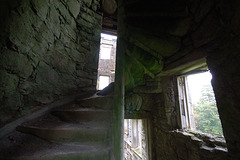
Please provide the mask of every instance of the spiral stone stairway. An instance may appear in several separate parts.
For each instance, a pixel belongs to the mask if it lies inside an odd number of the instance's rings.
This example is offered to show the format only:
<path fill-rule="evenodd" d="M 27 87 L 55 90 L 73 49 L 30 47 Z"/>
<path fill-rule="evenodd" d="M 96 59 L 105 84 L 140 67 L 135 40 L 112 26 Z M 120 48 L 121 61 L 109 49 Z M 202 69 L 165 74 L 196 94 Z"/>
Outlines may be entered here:
<path fill-rule="evenodd" d="M 170 69 L 182 65 L 188 62 L 205 56 L 201 54 L 196 54 L 190 59 L 181 58 L 186 56 L 190 57 L 192 52 L 200 48 L 202 42 L 197 40 L 203 33 L 195 31 L 198 24 L 191 24 L 191 18 L 188 4 L 186 0 L 168 0 L 163 1 L 149 0 L 150 1 L 137 0 L 119 1 L 120 5 L 118 8 L 119 12 L 118 16 L 119 41 L 126 43 L 124 50 L 125 56 L 123 59 L 125 67 L 125 87 L 126 91 L 137 90 L 137 92 L 158 93 L 162 91 L 158 87 L 158 81 L 147 81 L 146 78 L 153 79 L 160 75 L 175 73 L 178 71 Z M 58 107 L 47 114 L 32 121 L 26 122 L 16 128 L 16 131 L 0 139 L 0 160 L 6 160 L 10 159 L 15 160 L 106 160 L 112 159 L 112 107 L 112 97 L 106 96 L 95 96 L 84 99 L 74 101 L 74 103 Z M 193 9 L 195 21 L 199 23 L 208 11 L 198 13 L 193 3 Z M 152 90 L 147 84 L 150 83 Z M 201 64 L 196 67 L 201 67 Z M 177 67 L 181 69 L 185 68 Z"/>
<path fill-rule="evenodd" d="M 57 107 L 46 114 L 29 122 L 26 122 L 16 128 L 16 131 L 4 137 L 0 141 L 0 159 L 3 160 L 76 160 L 110 160 L 112 146 L 111 142 L 112 110 L 111 101 L 112 97 L 108 96 L 93 96 L 91 97 L 77 100 L 73 103 Z"/>

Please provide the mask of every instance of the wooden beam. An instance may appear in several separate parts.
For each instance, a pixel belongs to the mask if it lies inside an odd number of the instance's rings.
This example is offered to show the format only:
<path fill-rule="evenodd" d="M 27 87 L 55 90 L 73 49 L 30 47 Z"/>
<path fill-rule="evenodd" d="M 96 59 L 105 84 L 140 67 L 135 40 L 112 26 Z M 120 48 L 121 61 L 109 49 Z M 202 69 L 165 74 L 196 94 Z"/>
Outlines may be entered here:
<path fill-rule="evenodd" d="M 163 68 L 162 72 L 159 73 L 155 76 L 162 76 L 175 75 L 182 74 L 195 70 L 195 72 L 198 68 L 200 70 L 205 69 L 207 68 L 206 59 L 207 54 L 204 50 L 198 49 L 200 50 L 195 50 L 189 54 L 185 55 L 184 57 L 180 58 L 177 60 L 173 62 L 168 64 L 168 65 Z"/>

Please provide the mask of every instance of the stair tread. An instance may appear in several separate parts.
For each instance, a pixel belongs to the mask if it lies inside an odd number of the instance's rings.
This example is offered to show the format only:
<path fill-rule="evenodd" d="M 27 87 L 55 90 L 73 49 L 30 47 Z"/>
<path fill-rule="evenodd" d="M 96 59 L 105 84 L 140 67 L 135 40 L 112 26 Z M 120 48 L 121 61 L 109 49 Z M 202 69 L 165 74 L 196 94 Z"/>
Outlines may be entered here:
<path fill-rule="evenodd" d="M 95 108 L 85 108 L 77 107 L 74 107 L 70 108 L 64 108 L 54 109 L 53 112 L 56 111 L 70 111 L 68 112 L 73 111 L 79 112 L 77 111 L 87 112 L 91 111 L 92 112 L 110 112 L 110 110 L 107 110 Z"/>
<path fill-rule="evenodd" d="M 87 104 L 81 104 L 71 103 L 64 105 L 58 107 L 44 115 L 30 121 L 25 122 L 16 128 L 18 129 L 10 134 L 0 139 L 0 159 L 25 160 L 52 160 L 59 159 L 63 160 L 68 159 L 90 160 L 105 159 L 109 159 L 110 153 L 112 148 L 109 142 L 112 139 L 109 135 L 111 124 L 110 118 L 112 112 L 109 108 L 111 99 L 100 96 L 94 96 L 87 99 Z M 107 105 L 107 109 L 103 108 Z M 108 120 L 101 120 L 106 119 Z"/>
<path fill-rule="evenodd" d="M 76 99 L 77 102 L 87 101 L 91 101 L 95 102 L 95 100 L 100 100 L 98 99 L 105 100 L 111 99 L 114 97 L 112 96 L 108 96 L 110 95 L 106 96 L 95 95 L 93 96 L 81 99 Z"/>
<path fill-rule="evenodd" d="M 20 126 L 27 127 L 43 129 L 84 129 L 82 128 L 91 129 L 104 129 L 108 127 L 102 123 L 94 121 L 90 122 L 73 123 L 69 123 L 64 121 L 59 120 L 57 117 L 50 114 L 40 117 L 32 121 L 24 123 Z"/>
<path fill-rule="evenodd" d="M 31 128 L 37 129 L 48 130 L 75 130 L 90 129 L 107 129 L 107 127 L 98 126 L 96 125 L 97 126 L 82 125 L 83 124 L 79 125 L 69 124 L 63 124 L 65 125 L 61 125 L 54 127 L 42 126 L 26 125 L 22 125 L 18 127 L 22 127 Z"/>
<path fill-rule="evenodd" d="M 14 132 L 6 138 L 0 140 L 1 145 L 0 148 L 0 158 L 2 157 L 6 158 L 7 157 L 19 157 L 30 156 L 39 157 L 50 156 L 66 154 L 72 154 L 76 153 L 79 154 L 83 153 L 100 152 L 106 151 L 110 150 L 110 147 L 106 145 L 94 144 L 69 143 L 55 143 L 49 142 L 34 136 L 18 132 Z"/>

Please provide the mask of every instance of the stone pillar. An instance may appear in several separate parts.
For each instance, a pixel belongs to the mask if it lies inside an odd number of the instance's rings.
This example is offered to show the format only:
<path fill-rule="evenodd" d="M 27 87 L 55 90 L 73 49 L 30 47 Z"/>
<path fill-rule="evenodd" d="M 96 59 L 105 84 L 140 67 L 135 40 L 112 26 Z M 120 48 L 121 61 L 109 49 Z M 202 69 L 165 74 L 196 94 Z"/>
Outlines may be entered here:
<path fill-rule="evenodd" d="M 116 64 L 116 73 L 115 77 L 114 94 L 114 106 L 113 127 L 113 144 L 114 150 L 113 152 L 114 160 L 122 160 L 123 158 L 123 145 L 124 117 L 124 101 L 125 87 L 124 78 L 125 80 L 124 73 L 124 60 L 126 48 L 125 33 L 124 12 L 124 7 L 122 6 L 123 0 L 119 0 L 118 5 L 118 38 L 117 43 Z"/>

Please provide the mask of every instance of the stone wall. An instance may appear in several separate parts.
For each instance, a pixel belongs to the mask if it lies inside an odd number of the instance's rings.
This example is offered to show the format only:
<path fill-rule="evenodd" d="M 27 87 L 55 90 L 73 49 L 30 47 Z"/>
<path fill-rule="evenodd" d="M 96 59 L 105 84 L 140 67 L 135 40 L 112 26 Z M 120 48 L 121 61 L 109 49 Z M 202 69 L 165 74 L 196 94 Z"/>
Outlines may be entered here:
<path fill-rule="evenodd" d="M 240 25 L 239 10 L 240 2 L 236 0 L 218 0 L 170 1 L 161 1 L 162 6 L 156 4 L 155 0 L 146 2 L 139 0 L 138 3 L 132 3 L 126 4 L 125 10 L 127 31 L 129 31 L 126 54 L 132 58 L 137 57 L 134 51 L 140 54 L 141 52 L 132 48 L 139 47 L 147 53 L 141 55 L 155 55 L 156 58 L 162 56 L 163 69 L 152 75 L 146 74 L 136 65 L 130 66 L 133 64 L 126 60 L 126 68 L 131 67 L 131 73 L 134 80 L 140 77 L 144 79 L 136 85 L 126 86 L 128 92 L 133 92 L 137 94 L 144 92 L 144 96 L 156 103 L 146 105 L 150 108 L 150 112 L 153 128 L 152 132 L 153 150 L 153 159 L 205 159 L 232 159 L 236 160 L 240 158 L 240 129 L 239 125 L 240 117 L 240 103 L 239 99 L 240 93 L 239 82 L 240 84 L 239 70 L 240 66 L 239 51 L 240 33 L 239 29 Z M 180 121 L 178 117 L 179 113 L 175 80 L 173 76 L 180 75 L 197 69 L 202 70 L 209 68 L 213 76 L 212 84 L 216 99 L 219 113 L 228 150 L 227 153 L 223 142 L 210 143 L 209 141 L 215 141 L 214 138 L 205 139 L 191 133 L 180 132 L 176 129 L 181 129 Z M 157 91 L 148 86 L 145 76 L 148 75 L 156 82 L 155 88 L 159 88 Z M 141 117 L 141 109 L 133 117 Z M 149 66 L 144 69 L 148 69 L 155 66 L 148 61 Z M 162 79 L 161 84 L 155 77 L 158 76 Z M 165 7 L 162 12 L 158 7 Z M 129 109 L 126 102 L 127 112 L 133 108 Z M 126 70 L 126 80 L 129 77 Z M 143 102 L 142 110 L 146 107 Z M 144 74 L 138 76 L 138 72 Z M 154 62 L 150 57 L 149 61 Z M 161 69 L 159 65 L 155 67 Z M 145 12 L 142 12 L 143 7 Z M 221 143 L 220 147 L 217 146 Z"/>
<path fill-rule="evenodd" d="M 162 81 L 163 89 L 163 93 L 157 95 L 163 99 L 157 103 L 153 109 L 152 125 L 153 125 L 153 147 L 153 155 L 154 159 L 163 159 L 180 160 L 178 159 L 187 160 L 207 160 L 211 159 L 218 160 L 226 160 L 228 156 L 228 152 L 225 141 L 222 136 L 213 135 L 181 130 L 179 119 L 180 117 L 179 110 L 177 85 L 175 77 L 165 77 Z"/>
<path fill-rule="evenodd" d="M 23 115 L 36 106 L 49 103 L 63 96 L 85 91 L 95 90 L 97 74 L 97 70 L 102 16 L 97 11 L 100 6 L 100 0 L 33 0 L 5 0 L 0 2 L 0 58 L 0 126 L 2 126 L 7 122 L 11 121 L 18 117 Z"/>
<path fill-rule="evenodd" d="M 239 124 L 240 120 L 240 98 L 239 100 L 240 94 L 240 76 L 239 71 L 240 63 L 240 50 L 239 46 L 240 42 L 240 37 L 232 39 L 230 43 L 226 43 L 224 46 L 220 47 L 211 54 L 207 59 L 208 65 L 213 76 L 212 84 L 216 99 L 218 108 L 218 111 L 220 115 L 224 133 L 228 146 L 229 151 L 232 159 L 240 159 L 240 128 Z"/>

